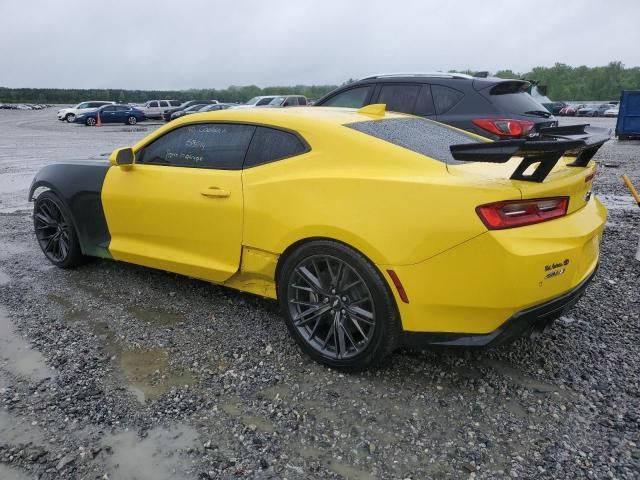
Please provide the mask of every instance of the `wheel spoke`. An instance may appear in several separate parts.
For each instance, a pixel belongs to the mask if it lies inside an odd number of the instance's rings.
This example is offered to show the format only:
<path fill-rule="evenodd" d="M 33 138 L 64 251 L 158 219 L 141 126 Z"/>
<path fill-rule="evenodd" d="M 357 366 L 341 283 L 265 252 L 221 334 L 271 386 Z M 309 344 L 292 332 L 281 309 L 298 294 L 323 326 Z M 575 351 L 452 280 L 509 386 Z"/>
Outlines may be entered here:
<path fill-rule="evenodd" d="M 310 322 L 312 320 L 320 316 L 329 311 L 331 307 L 328 305 L 320 305 L 314 308 L 310 308 L 300 313 L 297 317 L 293 319 L 298 327 L 303 326 Z"/>
<path fill-rule="evenodd" d="M 365 341 L 367 341 L 368 337 L 364 332 L 357 319 L 355 319 L 352 315 L 348 315 L 348 319 L 349 318 Z"/>
<path fill-rule="evenodd" d="M 319 279 L 314 276 L 306 267 L 303 266 L 296 269 L 297 273 L 317 292 L 322 293 L 322 286 Z"/>
<path fill-rule="evenodd" d="M 334 317 L 334 325 L 333 327 L 337 334 L 336 351 L 338 355 L 338 358 L 342 357 L 346 352 L 345 335 L 345 331 L 341 324 L 341 314 L 337 311 Z"/>

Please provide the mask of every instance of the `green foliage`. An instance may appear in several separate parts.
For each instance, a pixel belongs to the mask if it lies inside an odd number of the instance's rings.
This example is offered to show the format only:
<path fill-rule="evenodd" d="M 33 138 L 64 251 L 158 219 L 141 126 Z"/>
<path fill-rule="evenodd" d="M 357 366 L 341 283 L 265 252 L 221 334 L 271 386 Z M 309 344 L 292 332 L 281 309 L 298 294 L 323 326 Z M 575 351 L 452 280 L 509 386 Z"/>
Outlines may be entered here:
<path fill-rule="evenodd" d="M 137 90 L 107 89 L 59 89 L 37 88 L 8 88 L 0 87 L 0 102 L 15 103 L 42 103 L 63 104 L 76 103 L 88 100 L 100 100 L 124 102 L 142 103 L 154 99 L 173 99 L 182 101 L 193 100 L 215 99 L 221 102 L 235 102 L 242 103 L 257 95 L 288 94 L 301 94 L 310 99 L 317 99 L 337 87 L 333 85 L 315 85 L 309 86 L 303 85 L 260 88 L 254 85 L 247 86 L 231 86 L 226 89 L 194 89 L 178 91 L 159 91 Z"/>
<path fill-rule="evenodd" d="M 496 76 L 503 78 L 523 78 L 547 86 L 547 94 L 551 99 L 568 101 L 577 100 L 586 100 L 603 101 L 619 99 L 621 90 L 629 90 L 640 89 L 640 67 L 625 68 L 621 62 L 610 62 L 607 66 L 590 67 L 584 66 L 574 67 L 557 62 L 553 67 L 536 67 L 526 73 L 516 73 L 510 70 L 503 70 L 496 72 Z"/>
<path fill-rule="evenodd" d="M 280 86 L 261 88 L 255 85 L 239 86 L 231 86 L 226 89 L 196 89 L 176 91 L 161 91 L 106 89 L 41 89 L 21 88 L 13 89 L 0 87 L 0 102 L 21 103 L 52 103 L 57 104 L 76 103 L 87 100 L 106 100 L 141 103 L 151 99 L 174 99 L 182 101 L 191 100 L 216 99 L 221 102 L 243 102 L 257 95 L 284 94 L 301 94 L 310 99 L 317 99 L 337 87 L 333 85 L 312 85 Z M 574 67 L 557 62 L 553 67 L 536 67 L 525 73 L 517 73 L 509 69 L 497 71 L 494 75 L 503 78 L 522 78 L 547 86 L 547 94 L 551 99 L 568 101 L 579 100 L 605 101 L 618 99 L 622 89 L 640 89 L 640 67 L 627 68 L 620 62 L 611 62 L 605 66 L 590 67 L 584 66 Z M 348 79 L 343 85 L 353 82 L 353 79 Z M 469 69 L 461 73 L 472 73 Z"/>

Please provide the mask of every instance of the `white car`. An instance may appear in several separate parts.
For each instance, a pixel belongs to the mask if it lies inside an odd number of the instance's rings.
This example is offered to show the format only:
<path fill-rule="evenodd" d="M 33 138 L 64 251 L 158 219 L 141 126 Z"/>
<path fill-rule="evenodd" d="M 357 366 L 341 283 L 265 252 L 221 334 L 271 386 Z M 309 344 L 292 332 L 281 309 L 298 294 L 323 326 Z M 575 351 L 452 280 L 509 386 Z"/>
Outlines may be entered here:
<path fill-rule="evenodd" d="M 258 106 L 265 106 L 269 104 L 277 95 L 270 95 L 268 96 L 257 96 L 252 98 L 243 104 L 232 107 L 233 108 L 250 108 Z"/>
<path fill-rule="evenodd" d="M 57 115 L 58 120 L 65 121 L 65 120 L 70 123 L 74 122 L 77 116 L 88 112 L 96 109 L 104 105 L 113 104 L 116 102 L 106 101 L 85 101 L 87 102 L 82 102 L 73 107 L 64 109 L 58 110 Z"/>
<path fill-rule="evenodd" d="M 619 106 L 616 106 L 605 111 L 604 114 L 605 117 L 617 117 L 619 113 Z"/>
<path fill-rule="evenodd" d="M 165 112 L 181 105 L 181 102 L 176 100 L 152 100 L 146 102 L 140 109 L 142 110 L 147 118 L 161 118 Z"/>

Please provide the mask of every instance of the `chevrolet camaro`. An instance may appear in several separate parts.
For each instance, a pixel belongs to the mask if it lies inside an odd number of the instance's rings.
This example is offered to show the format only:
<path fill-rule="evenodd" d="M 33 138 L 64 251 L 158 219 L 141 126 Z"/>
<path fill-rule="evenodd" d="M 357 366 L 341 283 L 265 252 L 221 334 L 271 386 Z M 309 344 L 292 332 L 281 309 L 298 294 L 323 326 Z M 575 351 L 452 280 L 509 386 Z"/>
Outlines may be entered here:
<path fill-rule="evenodd" d="M 34 201 L 35 234 L 45 256 L 62 269 L 78 265 L 90 257 L 102 257 L 177 273 L 278 300 L 289 332 L 304 352 L 318 361 L 336 368 L 357 370 L 378 364 L 399 346 L 494 346 L 541 332 L 577 300 L 596 271 L 606 209 L 591 193 L 595 167 L 592 157 L 609 135 L 587 125 L 542 129 L 536 138 L 493 141 L 422 118 L 386 112 L 384 105 L 369 105 L 358 110 L 338 108 L 234 109 L 190 115 L 165 125 L 131 147 L 116 149 L 107 160 L 73 161 L 46 165 L 34 178 L 28 197 Z"/>

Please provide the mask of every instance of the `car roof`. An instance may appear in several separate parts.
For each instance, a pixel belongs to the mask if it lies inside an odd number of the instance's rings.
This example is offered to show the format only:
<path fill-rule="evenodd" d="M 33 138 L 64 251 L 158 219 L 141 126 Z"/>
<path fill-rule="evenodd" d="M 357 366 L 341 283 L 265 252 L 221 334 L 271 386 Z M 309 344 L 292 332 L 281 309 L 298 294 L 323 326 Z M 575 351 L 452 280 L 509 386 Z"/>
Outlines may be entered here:
<path fill-rule="evenodd" d="M 294 130 L 306 129 L 321 125 L 328 126 L 339 126 L 350 123 L 395 118 L 404 118 L 408 116 L 400 113 L 386 112 L 382 115 L 375 115 L 363 113 L 355 109 L 336 107 L 288 107 L 290 108 L 274 109 L 228 109 L 210 112 L 198 113 L 175 120 L 172 125 L 186 124 L 194 122 L 219 121 L 241 122 L 271 125 Z"/>

